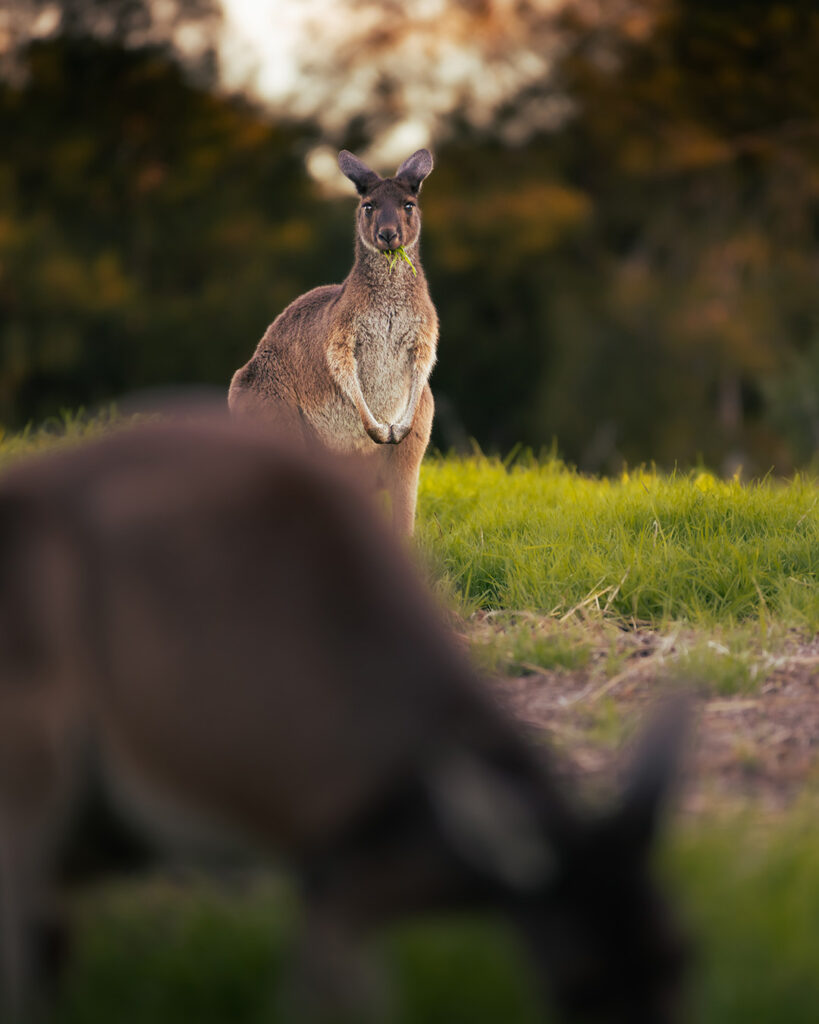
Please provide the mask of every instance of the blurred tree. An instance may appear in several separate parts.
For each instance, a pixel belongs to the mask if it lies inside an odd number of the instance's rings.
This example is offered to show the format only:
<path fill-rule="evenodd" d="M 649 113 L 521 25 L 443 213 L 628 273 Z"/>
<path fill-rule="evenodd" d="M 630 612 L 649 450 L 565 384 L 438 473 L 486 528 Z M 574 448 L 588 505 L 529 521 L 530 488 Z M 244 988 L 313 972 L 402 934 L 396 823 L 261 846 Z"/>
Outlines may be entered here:
<path fill-rule="evenodd" d="M 719 469 L 784 470 L 811 457 L 817 445 L 817 247 L 819 243 L 819 15 L 796 0 L 743 0 L 724 8 L 696 0 L 630 0 L 604 5 L 591 1 L 426 0 L 412 9 L 389 1 L 359 0 L 347 18 L 316 26 L 311 53 L 320 54 L 324 78 L 301 83 L 300 119 L 271 120 L 250 106 L 190 83 L 165 48 L 124 49 L 118 42 L 69 33 L 20 49 L 21 76 L 0 86 L 0 134 L 15 143 L 0 150 L 0 419 L 13 423 L 147 384 L 206 380 L 223 384 L 249 354 L 269 319 L 302 290 L 343 277 L 349 265 L 352 198 L 331 201 L 304 174 L 303 159 L 320 141 L 370 150 L 384 171 L 411 146 L 413 119 L 437 132 L 436 169 L 424 191 L 424 256 L 441 313 L 442 339 L 433 385 L 445 411 L 437 441 L 445 446 L 466 432 L 491 447 L 558 442 L 566 455 L 589 470 L 618 469 L 622 460 L 688 464 L 701 457 Z"/>
<path fill-rule="evenodd" d="M 0 15 L 0 67 L 7 76 L 23 71 L 20 59 L 31 41 L 59 36 L 87 37 L 128 47 L 163 46 L 174 50 L 177 57 L 184 60 L 189 69 L 213 78 L 215 47 L 223 16 L 220 0 L 5 0 Z"/>
<path fill-rule="evenodd" d="M 340 269 L 325 252 L 343 260 L 349 228 L 345 218 L 342 242 L 334 218 L 316 219 L 314 194 L 303 168 L 302 132 L 270 123 L 241 101 L 221 98 L 188 83 L 177 65 L 158 49 L 129 50 L 87 37 L 64 37 L 32 45 L 26 52 L 24 84 L 0 84 L 0 136 L 15 142 L 0 151 L 0 420 L 13 425 L 69 406 L 108 399 L 122 392 L 151 385 L 205 381 L 227 386 L 231 370 L 244 361 L 274 312 L 296 295 L 309 274 L 338 276 Z"/>
<path fill-rule="evenodd" d="M 772 4 L 747 0 L 723 8 L 700 0 L 639 0 L 617 3 L 480 0 L 466 4 L 432 0 L 418 10 L 375 0 L 359 0 L 345 25 L 327 24 L 317 53 L 333 69 L 312 91 L 322 101 L 324 129 L 345 143 L 377 153 L 412 134 L 394 129 L 427 116 L 426 128 L 438 136 L 438 169 L 426 189 L 426 253 L 442 302 L 443 338 L 435 384 L 461 413 L 468 430 L 484 442 L 505 447 L 520 438 L 538 445 L 557 435 L 566 454 L 590 468 L 615 468 L 622 459 L 691 462 L 699 457 L 730 470 L 738 461 L 753 469 L 788 466 L 809 440 L 789 448 L 769 406 L 776 381 L 817 336 L 815 301 L 819 165 L 819 14 L 797 0 Z"/>
<path fill-rule="evenodd" d="M 596 338 L 585 336 L 590 361 L 604 336 L 619 338 L 604 416 L 619 422 L 624 451 L 631 459 L 645 457 L 644 439 L 654 435 L 650 453 L 665 462 L 702 456 L 719 466 L 739 462 L 764 470 L 774 463 L 785 469 L 791 460 L 766 406 L 767 388 L 817 336 L 816 277 L 819 212 L 819 14 L 796 2 L 773 5 L 752 0 L 722 8 L 695 0 L 680 0 L 666 10 L 649 36 L 625 48 L 614 77 L 577 51 L 563 64 L 567 82 L 583 112 L 560 141 L 566 174 L 593 198 L 596 214 L 595 250 L 606 258 L 603 273 L 590 291 L 603 303 L 593 321 Z M 566 393 L 582 394 L 582 377 L 547 388 L 545 406 Z M 570 332 L 583 297 L 562 300 L 563 332 Z"/>
<path fill-rule="evenodd" d="M 464 124 L 508 145 L 519 145 L 535 135 L 563 125 L 574 107 L 573 97 L 563 88 L 559 64 L 580 32 L 599 60 L 610 64 L 625 25 L 646 32 L 654 0 L 508 0 L 424 0 L 410 5 L 397 0 L 350 0 L 342 6 L 322 5 L 303 24 L 303 45 L 299 50 L 300 73 L 286 105 L 318 123 L 326 140 L 372 146 L 374 154 L 394 160 L 406 138 L 448 138 L 453 124 Z"/>

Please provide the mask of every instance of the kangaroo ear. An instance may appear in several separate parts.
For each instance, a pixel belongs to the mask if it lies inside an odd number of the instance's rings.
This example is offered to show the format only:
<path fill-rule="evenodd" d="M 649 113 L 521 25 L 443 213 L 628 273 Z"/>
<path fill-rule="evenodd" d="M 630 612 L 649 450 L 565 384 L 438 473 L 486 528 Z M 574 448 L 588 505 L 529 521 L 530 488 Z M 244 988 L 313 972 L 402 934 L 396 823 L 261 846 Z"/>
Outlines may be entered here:
<path fill-rule="evenodd" d="M 674 787 L 691 717 L 690 700 L 684 696 L 678 696 L 663 702 L 656 710 L 638 742 L 628 775 L 620 806 L 614 815 L 611 823 L 620 837 L 637 853 L 647 853 L 656 836 L 664 808 Z"/>
<path fill-rule="evenodd" d="M 396 173 L 396 177 L 406 183 L 412 192 L 417 193 L 424 179 L 429 175 L 433 168 L 433 159 L 431 154 L 426 148 L 417 151 L 401 164 Z"/>
<path fill-rule="evenodd" d="M 543 834 L 537 808 L 531 804 L 511 779 L 465 750 L 453 750 L 428 771 L 426 782 L 429 799 L 441 831 L 453 850 L 472 868 L 514 889 L 526 891 L 543 884 L 555 872 L 555 852 Z"/>
<path fill-rule="evenodd" d="M 341 170 L 355 185 L 359 195 L 364 195 L 378 184 L 382 179 L 353 154 L 346 150 L 341 150 L 338 156 L 338 163 Z"/>

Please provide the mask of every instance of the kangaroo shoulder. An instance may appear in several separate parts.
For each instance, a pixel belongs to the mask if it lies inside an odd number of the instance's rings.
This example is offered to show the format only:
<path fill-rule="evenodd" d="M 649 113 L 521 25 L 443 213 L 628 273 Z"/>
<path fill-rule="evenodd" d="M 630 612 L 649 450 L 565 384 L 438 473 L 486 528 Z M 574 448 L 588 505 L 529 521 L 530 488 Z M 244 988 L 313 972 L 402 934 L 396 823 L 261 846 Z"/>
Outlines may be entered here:
<path fill-rule="evenodd" d="M 317 328 L 324 324 L 335 306 L 342 290 L 341 285 L 327 285 L 317 287 L 293 300 L 276 318 L 269 326 L 263 339 L 265 346 L 275 345 L 282 340 L 286 341 L 304 333 L 315 334 Z"/>
<path fill-rule="evenodd" d="M 275 322 L 282 321 L 305 320 L 324 315 L 335 305 L 342 292 L 342 285 L 335 284 L 316 287 L 300 296 L 288 305 Z"/>

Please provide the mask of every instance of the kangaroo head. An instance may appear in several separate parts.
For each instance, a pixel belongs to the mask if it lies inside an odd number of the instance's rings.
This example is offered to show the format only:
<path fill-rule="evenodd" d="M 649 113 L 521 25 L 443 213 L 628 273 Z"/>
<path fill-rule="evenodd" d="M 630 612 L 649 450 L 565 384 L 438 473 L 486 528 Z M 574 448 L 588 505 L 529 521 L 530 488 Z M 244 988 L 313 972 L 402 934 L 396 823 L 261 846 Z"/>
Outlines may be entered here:
<path fill-rule="evenodd" d="M 357 216 L 357 233 L 366 247 L 377 252 L 385 252 L 414 245 L 418 239 L 421 225 L 418 198 L 421 185 L 432 169 L 432 157 L 428 150 L 422 148 L 401 164 L 394 177 L 383 179 L 347 150 L 339 152 L 339 165 L 344 174 L 353 181 L 361 198 Z"/>
<path fill-rule="evenodd" d="M 552 878 L 546 879 L 531 906 L 522 905 L 523 928 L 539 961 L 546 966 L 550 991 L 569 1019 L 609 1022 L 613 1024 L 669 1024 L 679 1018 L 680 987 L 686 956 L 686 945 L 653 878 L 650 862 L 666 793 L 673 779 L 687 719 L 687 709 L 679 700 L 663 708 L 644 735 L 617 806 L 602 816 L 578 822 L 562 849 L 557 850 Z"/>
<path fill-rule="evenodd" d="M 646 734 L 616 808 L 602 815 L 582 815 L 556 788 L 554 778 L 533 778 L 530 772 L 483 766 L 454 774 L 450 769 L 442 794 L 440 777 L 433 795 L 440 823 L 463 863 L 497 891 L 499 899 L 522 932 L 545 989 L 567 1020 L 611 1024 L 671 1024 L 678 1019 L 680 986 L 686 959 L 686 946 L 652 876 L 650 860 L 666 790 L 672 780 L 686 714 L 679 704 L 663 713 Z"/>

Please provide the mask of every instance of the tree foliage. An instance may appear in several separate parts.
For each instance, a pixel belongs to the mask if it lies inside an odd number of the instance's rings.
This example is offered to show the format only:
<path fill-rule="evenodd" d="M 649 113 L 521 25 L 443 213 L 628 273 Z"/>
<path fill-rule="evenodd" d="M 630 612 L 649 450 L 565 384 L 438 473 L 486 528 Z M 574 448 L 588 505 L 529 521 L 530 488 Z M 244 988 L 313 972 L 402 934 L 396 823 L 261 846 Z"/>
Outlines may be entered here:
<path fill-rule="evenodd" d="M 215 68 L 215 51 L 222 22 L 222 7 L 218 0 L 4 0 L 0 15 L 0 67 L 8 74 L 25 74 L 25 51 L 32 41 L 59 36 L 76 38 L 84 36 L 129 47 L 158 46 L 170 50 L 199 76 L 212 79 Z"/>
<path fill-rule="evenodd" d="M 0 87 L 0 134 L 16 141 L 0 155 L 0 420 L 15 424 L 76 404 L 105 400 L 131 389 L 161 384 L 203 381 L 226 384 L 230 369 L 244 360 L 272 314 L 297 294 L 311 273 L 336 274 L 342 269 L 323 255 L 331 251 L 343 263 L 346 235 L 316 219 L 316 204 L 304 172 L 296 129 L 273 125 L 240 101 L 222 99 L 188 83 L 177 65 L 158 49 L 129 50 L 85 37 L 39 43 L 28 50 L 25 85 Z M 338 244 L 323 246 L 324 232 Z"/>
<path fill-rule="evenodd" d="M 720 469 L 787 470 L 812 458 L 819 442 L 819 308 L 816 303 L 819 232 L 819 16 L 800 2 L 745 0 L 726 8 L 696 0 L 625 0 L 605 22 L 589 18 L 595 4 L 553 4 L 547 25 L 542 4 L 487 2 L 463 5 L 458 17 L 491 18 L 503 8 L 519 19 L 537 18 L 523 41 L 560 39 L 543 72 L 520 81 L 478 117 L 469 105 L 436 108 L 436 170 L 424 188 L 424 259 L 443 325 L 434 384 L 441 412 L 437 440 L 443 446 L 470 434 L 487 448 L 552 442 L 586 469 L 618 469 L 622 460 L 688 464 L 701 458 Z M 366 149 L 401 111 L 394 88 L 372 88 L 358 116 L 344 116 L 331 133 L 312 119 L 278 119 L 188 79 L 166 50 L 69 32 L 21 50 L 22 74 L 0 85 L 0 137 L 14 141 L 0 150 L 0 420 L 10 425 L 147 385 L 204 381 L 226 386 L 232 370 L 246 360 L 267 323 L 288 301 L 311 286 L 343 278 L 351 258 L 352 199 L 330 199 L 307 177 L 303 158 L 318 141 Z M 396 83 L 411 76 L 405 63 L 389 62 L 402 37 L 363 19 L 360 51 L 343 35 L 339 60 L 319 46 L 330 68 L 387 67 Z M 532 113 L 558 95 L 570 101 L 572 116 L 544 125 Z M 410 73 L 420 90 L 426 66 L 419 56 Z"/>
<path fill-rule="evenodd" d="M 507 381 L 489 422 L 502 446 L 516 437 L 543 441 L 553 434 L 572 457 L 593 468 L 653 457 L 668 465 L 703 458 L 726 469 L 736 462 L 757 470 L 810 458 L 819 437 L 819 311 L 816 306 L 819 224 L 819 16 L 798 3 L 769 5 L 750 1 L 727 9 L 681 0 L 656 19 L 651 33 L 633 40 L 623 37 L 614 69 L 580 44 L 565 56 L 560 72 L 578 113 L 559 133 L 534 137 L 525 148 L 509 149 L 474 136 L 439 156 L 462 181 L 455 203 L 431 219 L 449 236 L 429 243 L 443 274 L 466 276 L 480 305 L 469 329 L 460 332 L 468 304 L 448 321 L 444 305 L 445 337 L 456 336 L 462 353 L 472 350 L 478 322 L 493 325 L 499 373 L 495 387 Z M 466 419 L 478 418 L 489 389 L 478 389 Z M 480 145 L 479 171 L 470 150 Z M 510 352 L 517 370 L 504 365 Z"/>

